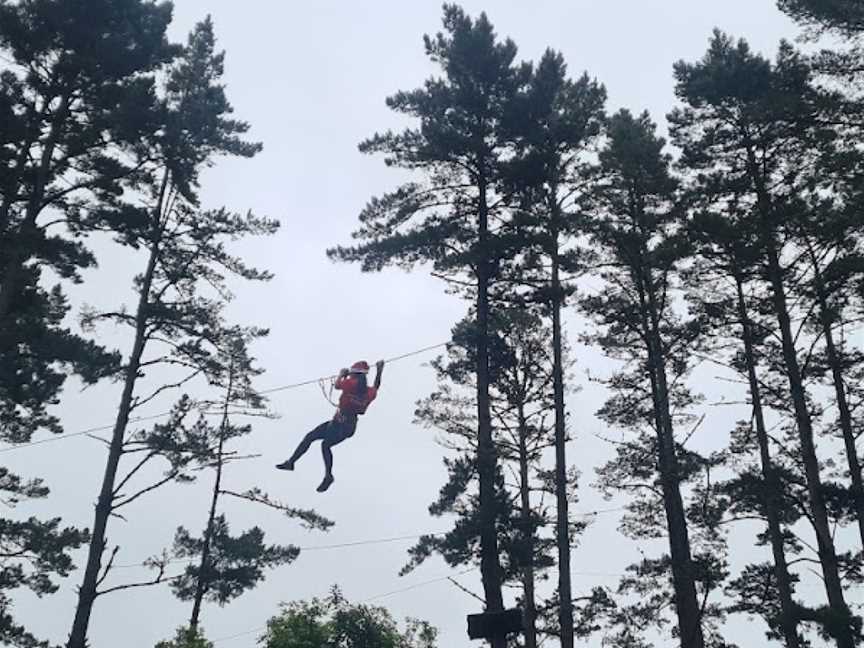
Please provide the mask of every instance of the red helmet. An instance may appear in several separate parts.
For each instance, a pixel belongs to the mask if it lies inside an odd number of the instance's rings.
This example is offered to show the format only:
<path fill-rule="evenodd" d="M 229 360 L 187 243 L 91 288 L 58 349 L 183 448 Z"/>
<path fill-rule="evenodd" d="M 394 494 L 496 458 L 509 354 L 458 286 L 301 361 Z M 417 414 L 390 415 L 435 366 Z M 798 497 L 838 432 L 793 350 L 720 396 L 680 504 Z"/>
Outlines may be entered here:
<path fill-rule="evenodd" d="M 350 369 L 350 373 L 361 374 L 367 374 L 369 371 L 369 364 L 365 361 L 358 361 L 353 364 Z"/>

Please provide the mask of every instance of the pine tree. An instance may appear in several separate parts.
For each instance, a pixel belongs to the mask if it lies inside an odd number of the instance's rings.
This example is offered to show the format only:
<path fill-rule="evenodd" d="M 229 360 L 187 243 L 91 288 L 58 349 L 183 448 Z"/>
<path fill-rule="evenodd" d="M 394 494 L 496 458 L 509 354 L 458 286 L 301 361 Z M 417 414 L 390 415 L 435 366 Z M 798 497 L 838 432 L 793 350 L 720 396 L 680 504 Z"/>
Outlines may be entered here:
<path fill-rule="evenodd" d="M 0 46 L 13 57 L 14 67 L 3 72 L 1 109 L 8 121 L 4 121 L 4 162 L 0 183 L 3 189 L 0 207 L 0 231 L 8 248 L 4 259 L 0 289 L 0 321 L 5 329 L 23 285 L 31 284 L 34 260 L 46 264 L 69 278 L 77 269 L 93 263 L 93 257 L 72 237 L 53 234 L 50 228 L 66 221 L 75 235 L 81 209 L 118 191 L 120 181 L 135 171 L 119 154 L 153 131 L 153 71 L 174 54 L 164 35 L 171 16 L 171 5 L 136 0 L 56 1 L 13 3 L 6 0 L 0 6 Z M 40 224 L 40 217 L 49 210 L 55 211 L 55 220 Z"/>
<path fill-rule="evenodd" d="M 45 408 L 55 400 L 70 370 L 89 383 L 115 370 L 119 358 L 62 326 L 68 304 L 59 286 L 47 289 L 48 271 L 62 279 L 80 282 L 79 270 L 97 262 L 81 241 L 83 210 L 114 199 L 122 181 L 136 171 L 122 155 L 154 129 L 153 72 L 174 53 L 164 37 L 171 14 L 170 5 L 134 0 L 86 2 L 0 2 L 0 49 L 10 64 L 0 75 L 0 145 L 0 258 L 0 428 L 8 441 L 25 441 L 41 427 L 59 433 L 59 422 Z"/>
<path fill-rule="evenodd" d="M 229 443 L 252 432 L 252 424 L 237 425 L 232 419 L 238 416 L 267 416 L 265 399 L 254 389 L 253 379 L 262 372 L 248 355 L 248 344 L 267 333 L 257 329 L 232 329 L 219 347 L 217 361 L 218 372 L 207 377 L 211 387 L 223 390 L 223 398 L 205 406 L 221 417 L 217 426 L 207 425 L 206 431 L 211 451 L 198 461 L 200 467 L 214 470 L 214 479 L 206 523 L 202 537 L 195 538 L 182 526 L 176 532 L 173 554 L 176 558 L 197 560 L 197 564 L 190 564 L 181 575 L 171 581 L 172 590 L 179 599 L 194 603 L 187 631 L 198 632 L 202 604 L 205 599 L 224 605 L 260 583 L 265 578 L 264 570 L 293 562 L 301 552 L 297 546 L 264 545 L 264 531 L 256 526 L 238 536 L 231 536 L 225 515 L 218 512 L 220 499 L 225 496 L 263 505 L 300 521 L 306 529 L 328 530 L 333 523 L 310 510 L 295 509 L 272 499 L 255 487 L 242 493 L 226 486 L 224 472 L 229 463 L 243 458 L 228 448 Z"/>
<path fill-rule="evenodd" d="M 831 117 L 831 122 L 847 133 L 849 137 L 861 140 L 862 114 L 864 107 L 864 97 L 861 93 L 861 77 L 864 70 L 864 8 L 854 0 L 777 0 L 778 7 L 804 28 L 803 38 L 823 46 L 818 52 L 809 56 L 809 63 L 821 86 L 831 88 L 847 99 L 846 105 Z M 834 108 L 841 108 L 839 102 Z"/>
<path fill-rule="evenodd" d="M 564 400 L 563 339 L 561 312 L 572 289 L 564 287 L 561 275 L 576 264 L 572 249 L 565 252 L 566 236 L 576 234 L 576 220 L 572 213 L 574 204 L 586 182 L 587 153 L 600 133 L 605 99 L 605 89 L 586 75 L 574 82 L 567 78 L 566 66 L 561 54 L 547 50 L 533 73 L 520 109 L 514 116 L 513 130 L 517 143 L 517 155 L 512 162 L 511 181 L 519 199 L 520 215 L 513 235 L 526 262 L 516 264 L 515 273 L 518 283 L 528 279 L 531 286 L 527 300 L 543 303 L 552 322 L 553 382 L 555 409 L 557 529 L 560 605 L 558 610 L 563 648 L 573 648 L 572 586 L 570 580 L 570 537 L 568 511 L 568 482 L 566 454 L 566 416 Z"/>
<path fill-rule="evenodd" d="M 146 268 L 134 281 L 137 304 L 131 314 L 124 309 L 105 313 L 90 313 L 89 323 L 112 322 L 129 327 L 135 336 L 123 372 L 122 391 L 95 514 L 85 573 L 82 581 L 68 648 L 85 648 L 88 625 L 99 584 L 108 572 L 101 567 L 108 523 L 114 511 L 138 498 L 130 495 L 118 501 L 118 491 L 139 469 L 140 461 L 118 484 L 118 469 L 129 444 L 127 433 L 131 414 L 166 391 L 184 385 L 195 377 L 216 372 L 219 344 L 227 330 L 220 312 L 229 298 L 228 276 L 251 280 L 267 280 L 270 274 L 254 269 L 226 250 L 225 242 L 248 236 L 274 234 L 279 223 L 251 215 L 239 216 L 222 209 L 206 210 L 200 208 L 197 193 L 199 171 L 218 154 L 253 156 L 261 146 L 241 139 L 249 125 L 229 118 L 231 111 L 221 81 L 224 54 L 216 53 L 212 23 L 208 18 L 193 30 L 182 55 L 166 77 L 162 111 L 163 127 L 156 138 L 140 144 L 142 179 L 138 187 L 149 192 L 143 204 L 121 203 L 113 210 L 91 215 L 95 220 L 113 217 L 123 225 L 117 235 L 128 247 L 145 251 Z M 207 449 L 205 424 L 200 422 L 191 428 L 195 438 L 180 436 L 169 427 L 163 431 L 167 446 L 175 445 L 182 467 Z M 144 371 L 159 365 L 177 368 L 180 374 L 176 382 L 163 384 L 145 394 L 138 383 Z M 172 469 L 160 483 L 175 481 L 182 474 Z"/>
<path fill-rule="evenodd" d="M 61 285 L 81 281 L 80 270 L 95 265 L 95 258 L 82 242 L 81 210 L 110 199 L 120 180 L 135 171 L 121 156 L 143 134 L 151 131 L 153 72 L 173 55 L 164 34 L 171 15 L 170 6 L 137 0 L 0 2 L 0 269 L 0 441 L 26 444 L 37 431 L 63 432 L 59 420 L 49 409 L 56 404 L 67 378 L 74 373 L 86 386 L 117 371 L 120 356 L 77 334 L 63 322 L 70 309 Z M 61 525 L 60 519 L 42 520 L 32 518 L 0 520 L 0 539 L 3 577 L 0 581 L 0 643 L 22 646 L 45 645 L 14 620 L 9 592 L 24 586 L 41 596 L 57 590 L 53 576 L 67 576 L 74 567 L 68 552 L 86 542 L 87 533 Z M 43 480 L 24 478 L 0 467 L 0 493 L 11 508 L 20 501 L 47 497 L 49 491 Z"/>
<path fill-rule="evenodd" d="M 674 412 L 692 403 L 692 397 L 678 380 L 689 368 L 688 350 L 699 334 L 698 321 L 682 320 L 674 308 L 676 270 L 688 253 L 687 246 L 677 230 L 678 216 L 674 210 L 677 185 L 669 170 L 669 156 L 663 152 L 664 141 L 655 135 L 655 126 L 646 114 L 636 117 L 624 110 L 611 117 L 608 127 L 609 144 L 600 152 L 601 179 L 591 193 L 589 204 L 593 212 L 589 227 L 591 241 L 603 262 L 599 275 L 607 288 L 602 295 L 585 297 L 580 304 L 581 311 L 599 324 L 600 330 L 590 337 L 608 353 L 627 362 L 624 370 L 616 374 L 610 385 L 615 391 L 599 415 L 613 425 L 641 430 L 648 423 L 657 439 L 650 439 L 644 432 L 636 444 L 628 444 L 619 450 L 630 454 L 612 465 L 605 478 L 609 484 L 631 480 L 630 470 L 653 482 L 655 472 L 658 483 L 656 489 L 664 509 L 671 556 L 660 568 L 671 569 L 681 648 L 704 647 L 702 606 L 697 598 L 696 567 L 693 560 L 681 484 L 687 476 L 686 456 L 676 441 Z M 652 454 L 657 458 L 653 465 L 646 463 Z"/>
<path fill-rule="evenodd" d="M 820 30 L 835 32 L 846 35 L 855 35 L 864 32 L 864 7 L 855 0 L 777 0 L 778 7 L 795 20 L 807 26 L 816 28 Z"/>
<path fill-rule="evenodd" d="M 371 200 L 360 216 L 361 227 L 354 235 L 356 247 L 337 247 L 329 252 L 331 258 L 361 262 L 365 271 L 376 271 L 391 263 L 408 267 L 430 261 L 436 273 L 461 280 L 468 276 L 477 319 L 476 385 L 478 438 L 477 465 L 480 480 L 481 564 L 485 599 L 488 611 L 502 611 L 501 575 L 494 509 L 497 461 L 492 434 L 488 340 L 491 310 L 489 294 L 498 274 L 501 249 L 495 226 L 507 217 L 498 198 L 503 154 L 511 148 L 504 125 L 511 112 L 514 98 L 527 77 L 527 68 L 515 66 L 516 46 L 512 41 L 499 42 L 486 15 L 473 20 L 461 9 L 449 4 L 444 7 L 444 32 L 425 38 L 426 54 L 443 69 L 444 77 L 429 79 L 421 89 L 398 93 L 387 100 L 391 109 L 418 119 L 421 127 L 375 135 L 360 146 L 363 152 L 385 154 L 387 164 L 413 170 L 421 180 L 405 184 L 393 192 Z M 492 641 L 493 648 L 504 648 L 504 637 Z"/>
<path fill-rule="evenodd" d="M 798 648 L 803 645 L 797 628 L 802 618 L 800 604 L 794 600 L 794 584 L 797 579 L 790 571 L 787 553 L 790 549 L 797 553 L 797 547 L 784 528 L 802 517 L 789 502 L 790 481 L 783 479 L 784 468 L 770 439 L 766 421 L 769 411 L 763 396 L 764 385 L 760 375 L 765 339 L 775 331 L 758 315 L 771 310 L 763 296 L 765 288 L 755 262 L 758 257 L 753 245 L 753 232 L 747 230 L 747 221 L 731 208 L 721 215 L 699 210 L 690 221 L 688 235 L 700 259 L 686 274 L 691 308 L 704 314 L 713 336 L 707 350 L 715 358 L 722 357 L 729 340 L 734 341 L 729 365 L 746 379 L 752 411 L 750 420 L 740 422 L 734 436 L 738 438 L 731 451 L 733 455 L 748 457 L 755 451 L 758 455 L 758 471 L 745 468 L 721 487 L 728 493 L 728 510 L 734 516 L 748 517 L 757 515 L 765 519 L 773 560 L 768 570 L 751 566 L 730 589 L 740 592 L 740 601 L 732 610 L 764 615 L 769 626 L 769 637 L 781 637 L 788 648 Z M 777 594 L 768 598 L 752 594 L 759 589 Z M 763 587 L 766 578 L 771 586 Z M 695 209 L 700 209 L 696 198 Z"/>
<path fill-rule="evenodd" d="M 815 3 L 811 0 L 780 0 L 777 6 L 810 31 L 810 37 L 831 36 L 822 41 L 827 47 L 809 61 L 814 73 L 828 79 L 831 88 L 842 94 L 833 94 L 828 103 L 830 111 L 822 119 L 835 126 L 834 135 L 844 144 L 831 162 L 813 173 L 814 179 L 829 190 L 820 193 L 808 208 L 810 225 L 804 228 L 802 246 L 811 263 L 812 278 L 808 297 L 818 305 L 819 325 L 825 340 L 822 364 L 830 375 L 837 414 L 837 422 L 841 428 L 852 485 L 850 495 L 854 501 L 859 532 L 864 544 L 864 490 L 861 461 L 856 449 L 857 432 L 851 403 L 861 371 L 861 356 L 844 347 L 842 334 L 849 329 L 847 314 L 854 307 L 853 322 L 862 306 L 850 303 L 860 291 L 862 263 L 860 259 L 861 229 L 858 217 L 861 191 L 856 157 L 848 154 L 861 139 L 861 112 L 864 105 L 860 91 L 860 81 L 864 58 L 861 37 L 864 32 L 864 10 L 859 3 L 842 0 Z"/>
<path fill-rule="evenodd" d="M 12 613 L 11 593 L 20 588 L 27 588 L 39 597 L 56 592 L 58 587 L 53 578 L 57 576 L 66 577 L 74 568 L 70 550 L 78 548 L 87 541 L 87 533 L 71 527 L 63 527 L 59 518 L 44 520 L 31 517 L 23 520 L 0 519 L 0 612 L 0 643 L 18 648 L 48 647 L 48 643 L 40 640 L 16 621 Z M 0 487 L 3 493 L 3 503 L 10 507 L 14 507 L 21 502 L 47 497 L 48 490 L 40 480 L 25 481 L 4 468 L 0 468 Z"/>
<path fill-rule="evenodd" d="M 852 616 L 843 593 L 838 554 L 830 527 L 829 516 L 814 434 L 814 418 L 798 353 L 789 298 L 790 282 L 797 272 L 783 254 L 791 240 L 784 225 L 798 216 L 798 192 L 806 192 L 810 184 L 809 169 L 820 156 L 820 150 L 837 144 L 818 119 L 824 99 L 810 84 L 810 70 L 788 44 L 782 43 L 776 64 L 752 53 L 745 42 L 736 43 L 717 31 L 703 60 L 693 64 L 679 62 L 675 67 L 677 95 L 686 105 L 670 114 L 675 143 L 683 149 L 683 164 L 700 178 L 698 189 L 720 206 L 734 200 L 748 215 L 758 245 L 760 270 L 766 282 L 781 343 L 779 357 L 794 417 L 821 567 L 832 617 L 830 632 L 841 648 L 853 647 L 860 623 Z"/>
<path fill-rule="evenodd" d="M 544 532 L 554 524 L 554 508 L 542 504 L 543 495 L 554 495 L 554 478 L 541 464 L 543 452 L 554 446 L 554 431 L 548 420 L 554 417 L 554 401 L 549 389 L 553 382 L 552 360 L 548 340 L 551 332 L 536 314 L 519 309 L 495 310 L 489 339 L 490 361 L 490 401 L 494 424 L 494 440 L 500 463 L 496 483 L 497 520 L 504 583 L 519 583 L 525 623 L 525 646 L 536 648 L 541 610 L 558 610 L 557 602 L 546 603 L 537 599 L 536 583 L 555 562 L 553 552 L 555 541 Z M 444 433 L 441 445 L 457 455 L 443 459 L 448 471 L 448 480 L 429 510 L 433 516 L 455 516 L 454 527 L 444 535 L 424 536 L 410 551 L 411 560 L 401 573 L 406 573 L 434 554 L 440 554 L 452 567 L 476 563 L 480 518 L 476 464 L 476 415 L 470 395 L 477 387 L 472 367 L 476 365 L 473 317 L 457 325 L 447 356 L 433 362 L 439 384 L 435 392 L 417 405 L 416 418 L 421 425 Z M 580 528 L 568 526 L 568 547 Z M 574 482 L 571 475 L 567 491 L 568 500 L 573 497 Z"/>
<path fill-rule="evenodd" d="M 848 336 L 858 330 L 858 312 L 862 304 L 855 294 L 864 277 L 864 257 L 861 246 L 862 221 L 857 203 L 858 181 L 856 170 L 861 161 L 857 154 L 843 160 L 842 167 L 821 166 L 813 171 L 814 182 L 822 181 L 824 190 L 834 195 L 830 198 L 820 197 L 802 206 L 801 216 L 791 230 L 809 265 L 801 294 L 812 305 L 815 319 L 812 325 L 816 339 L 822 338 L 821 353 L 811 353 L 806 361 L 810 368 L 810 374 L 818 377 L 822 374 L 833 395 L 837 418 L 835 425 L 843 442 L 851 486 L 849 494 L 857 522 L 862 551 L 864 551 L 864 477 L 857 444 L 861 431 L 860 421 L 856 420 L 851 400 L 857 390 L 855 376 L 861 374 L 864 354 L 851 348 L 846 342 Z M 852 187 L 844 186 L 843 178 L 853 178 Z"/>

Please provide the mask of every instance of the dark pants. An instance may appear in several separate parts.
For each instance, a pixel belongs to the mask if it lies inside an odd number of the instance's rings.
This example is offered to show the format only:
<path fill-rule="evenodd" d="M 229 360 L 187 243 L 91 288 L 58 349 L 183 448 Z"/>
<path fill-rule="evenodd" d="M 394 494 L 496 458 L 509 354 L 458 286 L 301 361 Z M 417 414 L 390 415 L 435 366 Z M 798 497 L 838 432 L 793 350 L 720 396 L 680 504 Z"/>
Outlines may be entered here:
<path fill-rule="evenodd" d="M 312 443 L 318 440 L 322 441 L 322 452 L 325 468 L 325 477 L 332 477 L 333 454 L 331 448 L 354 435 L 356 430 L 357 416 L 343 416 L 338 419 L 325 422 L 315 428 L 304 437 L 289 460 L 293 464 L 308 451 Z"/>

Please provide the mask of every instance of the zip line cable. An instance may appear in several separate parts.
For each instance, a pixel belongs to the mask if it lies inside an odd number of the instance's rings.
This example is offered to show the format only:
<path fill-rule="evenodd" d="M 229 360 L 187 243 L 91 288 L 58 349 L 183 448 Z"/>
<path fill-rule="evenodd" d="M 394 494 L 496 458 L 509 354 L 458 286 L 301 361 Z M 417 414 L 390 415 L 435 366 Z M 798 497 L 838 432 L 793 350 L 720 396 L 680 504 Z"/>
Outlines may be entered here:
<path fill-rule="evenodd" d="M 307 552 L 340 549 L 391 543 L 408 540 L 415 540 L 425 536 L 439 536 L 446 535 L 448 531 L 437 531 L 408 535 L 360 540 L 333 544 L 304 546 L 298 547 L 303 552 Z M 112 569 L 127 569 L 141 567 L 149 567 L 153 565 L 196 562 L 200 558 L 186 558 L 172 559 L 160 562 L 154 558 L 154 562 L 142 562 L 113 565 Z M 617 507 L 614 508 L 599 509 L 572 514 L 574 518 L 590 518 L 605 514 L 619 512 L 627 507 Z"/>
<path fill-rule="evenodd" d="M 448 580 L 471 573 L 478 570 L 480 566 L 476 566 L 450 575 L 434 578 L 360 600 L 357 604 L 364 604 L 387 597 L 403 593 Z M 209 641 L 214 644 L 224 642 L 262 632 L 268 628 L 264 625 L 245 631 L 226 636 L 219 637 Z M 632 575 L 627 573 L 617 572 L 591 572 L 571 571 L 571 574 L 576 576 L 609 577 L 622 577 Z M 819 588 L 820 584 L 810 584 Z"/>
<path fill-rule="evenodd" d="M 362 600 L 358 603 L 363 604 L 377 600 L 423 587 L 432 584 L 444 581 L 455 577 L 464 575 L 479 570 L 479 565 L 459 572 L 453 575 L 444 576 L 432 579 L 380 594 Z"/>
<path fill-rule="evenodd" d="M 348 542 L 335 544 L 300 547 L 301 551 L 329 550 L 381 544 L 418 538 L 429 535 L 440 536 L 447 532 L 432 532 L 428 533 Z M 480 567 L 473 567 L 454 574 L 438 577 L 372 596 L 358 601 L 360 605 L 431 585 L 476 571 Z M 260 626 L 253 629 L 211 640 L 212 643 L 219 643 L 243 637 L 263 631 L 268 626 Z M 593 572 L 573 571 L 572 574 L 578 576 L 603 577 L 621 577 L 627 574 L 616 572 Z M 624 507 L 601 509 L 576 514 L 576 517 L 588 517 L 621 511 Z M 147 562 L 133 564 L 115 565 L 114 569 L 121 569 L 148 566 Z M 170 560 L 164 564 L 196 562 L 198 558 Z"/>
<path fill-rule="evenodd" d="M 112 430 L 116 424 L 110 424 L 102 426 L 94 427 L 75 432 L 63 434 L 35 441 L 7 446 L 0 448 L 0 453 L 8 452 L 76 437 L 88 435 L 97 432 Z M 258 394 L 265 395 L 319 383 L 336 378 L 338 373 L 326 376 L 258 391 Z M 445 342 L 426 347 L 391 358 L 383 361 L 388 364 L 446 346 L 449 342 Z M 135 423 L 158 419 L 170 415 L 171 410 L 150 415 L 130 418 L 128 423 Z"/>
<path fill-rule="evenodd" d="M 424 587 L 441 582 L 476 571 L 480 567 L 473 567 L 453 574 L 422 581 L 406 587 L 376 595 L 357 601 L 360 605 L 387 597 Z M 268 626 L 264 625 L 242 632 L 231 635 L 220 637 L 210 640 L 212 644 L 219 643 L 243 637 L 265 631 Z"/>
<path fill-rule="evenodd" d="M 326 545 L 303 546 L 299 547 L 301 552 L 306 552 L 339 549 L 370 545 L 390 543 L 407 540 L 413 540 L 418 539 L 424 536 L 438 536 L 443 535 L 447 532 L 431 532 L 429 533 L 365 540 Z M 150 563 L 145 562 L 115 565 L 112 568 L 119 569 L 124 569 L 150 566 Z M 185 563 L 199 561 L 198 557 L 193 558 L 188 558 L 176 559 L 164 561 L 164 564 Z"/>
<path fill-rule="evenodd" d="M 358 601 L 360 605 L 428 586 L 434 584 L 445 581 L 477 571 L 480 566 L 475 566 L 450 575 L 434 578 L 416 583 L 408 586 L 369 597 Z M 235 634 L 219 637 L 209 641 L 214 644 L 232 640 L 261 632 L 267 629 L 266 625 Z M 589 576 L 614 576 L 618 577 L 627 575 L 622 573 L 600 572 L 570 572 L 574 575 Z"/>
<path fill-rule="evenodd" d="M 333 374 L 321 377 L 297 383 L 282 386 L 260 391 L 258 393 L 263 395 L 292 389 L 304 386 L 315 384 L 338 377 L 338 374 Z M 445 342 L 426 347 L 388 359 L 384 360 L 385 364 L 388 364 L 446 346 L 450 342 Z"/>

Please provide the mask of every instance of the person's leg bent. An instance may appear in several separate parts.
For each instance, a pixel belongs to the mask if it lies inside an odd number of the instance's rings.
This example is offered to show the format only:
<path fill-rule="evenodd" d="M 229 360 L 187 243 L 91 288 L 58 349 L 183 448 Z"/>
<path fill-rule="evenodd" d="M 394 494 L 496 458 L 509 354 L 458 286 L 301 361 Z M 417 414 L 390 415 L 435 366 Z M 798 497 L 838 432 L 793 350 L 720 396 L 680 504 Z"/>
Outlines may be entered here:
<path fill-rule="evenodd" d="M 291 457 L 285 462 L 276 466 L 284 469 L 293 470 L 295 463 L 306 453 L 313 442 L 317 440 L 322 440 L 326 438 L 328 429 L 330 425 L 330 420 L 321 424 L 305 435 Z"/>

